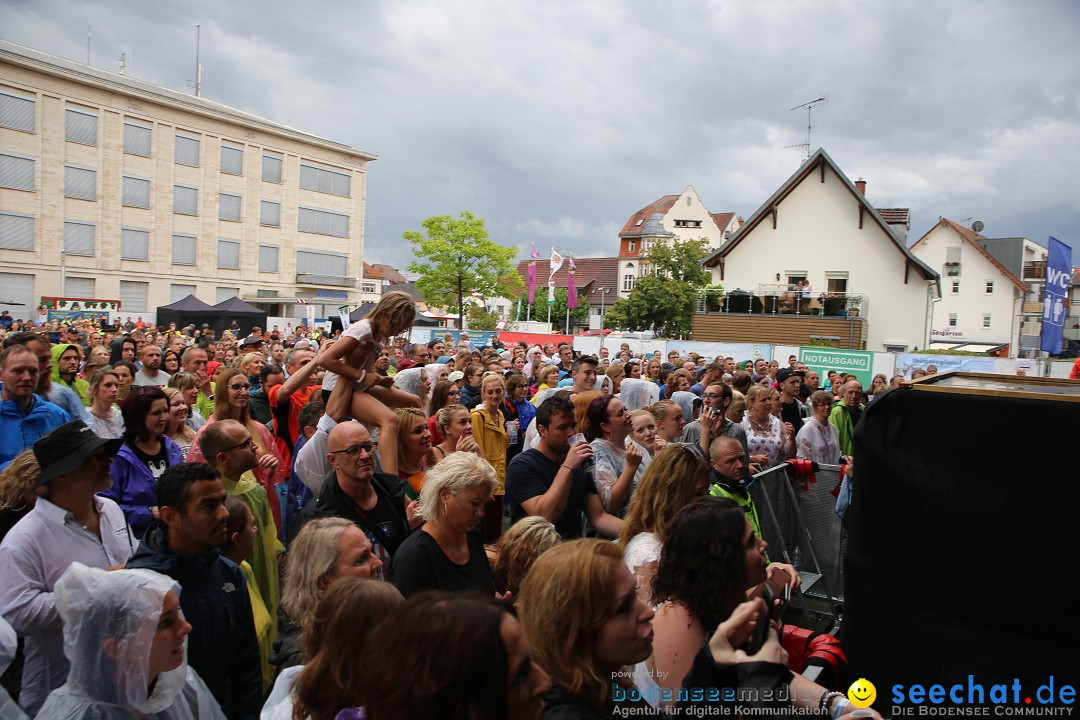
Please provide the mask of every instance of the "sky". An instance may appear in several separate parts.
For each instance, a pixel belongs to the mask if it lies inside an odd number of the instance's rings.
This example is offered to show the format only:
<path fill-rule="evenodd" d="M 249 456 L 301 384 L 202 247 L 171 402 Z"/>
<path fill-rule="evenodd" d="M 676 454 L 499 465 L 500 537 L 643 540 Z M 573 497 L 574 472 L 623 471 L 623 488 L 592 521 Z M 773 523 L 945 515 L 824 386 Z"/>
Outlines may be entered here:
<path fill-rule="evenodd" d="M 615 255 L 620 227 L 636 210 L 691 184 L 711 212 L 736 212 L 746 219 L 799 167 L 806 135 L 807 113 L 789 108 L 826 95 L 828 102 L 813 111 L 812 150 L 822 146 L 852 179 L 864 177 L 874 206 L 911 208 L 911 242 L 929 230 L 941 215 L 966 225 L 982 220 L 987 237 L 1024 236 L 1044 245 L 1049 234 L 1074 247 L 1074 265 L 1080 262 L 1080 4 L 1071 0 L 953 0 L 949 2 L 844 0 L 769 0 L 649 2 L 634 0 L 366 0 L 355 2 L 253 0 L 0 0 L 0 38 L 85 63 L 87 26 L 92 26 L 91 65 L 116 72 L 121 53 L 127 53 L 129 76 L 186 92 L 195 67 L 195 25 L 201 24 L 202 96 L 379 155 L 368 167 L 365 261 L 404 266 L 414 258 L 401 236 L 430 216 L 470 211 L 484 218 L 493 239 L 527 257 L 531 242 L 546 256 L 552 246 L 581 257 Z"/>

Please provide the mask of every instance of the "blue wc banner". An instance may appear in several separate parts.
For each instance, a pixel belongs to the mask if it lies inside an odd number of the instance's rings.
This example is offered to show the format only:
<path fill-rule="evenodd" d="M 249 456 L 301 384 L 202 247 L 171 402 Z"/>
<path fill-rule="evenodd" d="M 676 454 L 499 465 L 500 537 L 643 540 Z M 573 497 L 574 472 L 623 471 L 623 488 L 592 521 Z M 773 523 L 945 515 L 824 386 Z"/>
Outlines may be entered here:
<path fill-rule="evenodd" d="M 1063 331 L 1066 313 L 1065 304 L 1071 278 L 1071 248 L 1052 236 L 1048 240 L 1048 256 L 1046 268 L 1046 280 L 1044 293 L 1042 326 L 1040 342 L 1040 350 L 1056 355 L 1062 351 L 1063 343 Z"/>

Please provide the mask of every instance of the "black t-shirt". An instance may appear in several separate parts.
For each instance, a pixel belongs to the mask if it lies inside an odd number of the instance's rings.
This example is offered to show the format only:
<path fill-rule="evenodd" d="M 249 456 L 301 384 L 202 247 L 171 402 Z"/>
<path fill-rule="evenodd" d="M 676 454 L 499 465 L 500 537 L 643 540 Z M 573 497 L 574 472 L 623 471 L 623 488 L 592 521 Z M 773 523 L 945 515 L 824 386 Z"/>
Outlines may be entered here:
<path fill-rule="evenodd" d="M 802 428 L 803 424 L 801 405 L 796 399 L 789 403 L 781 403 L 781 418 L 782 422 L 787 422 L 792 424 L 795 434 Z"/>
<path fill-rule="evenodd" d="M 557 473 L 560 469 L 560 464 L 549 459 L 537 449 L 533 448 L 519 454 L 512 459 L 507 468 L 506 479 L 506 488 L 511 500 L 511 517 L 514 522 L 528 515 L 522 506 L 523 502 L 544 494 L 551 486 Z M 583 519 L 588 493 L 596 493 L 595 485 L 579 467 L 572 471 L 572 481 L 564 512 L 554 524 L 563 539 L 581 538 L 584 534 Z"/>
<path fill-rule="evenodd" d="M 168 467 L 168 460 L 165 441 L 159 441 L 159 451 L 151 456 L 143 452 L 133 443 L 127 443 L 140 462 L 145 465 L 155 480 L 159 478 Z"/>
<path fill-rule="evenodd" d="M 395 554 L 388 577 L 406 597 L 427 590 L 438 590 L 446 592 L 461 592 L 480 591 L 490 596 L 495 592 L 493 576 L 482 540 L 475 532 L 468 533 L 469 559 L 464 565 L 457 565 L 448 558 L 433 537 L 426 532 L 418 531 L 409 536 L 401 545 Z"/>

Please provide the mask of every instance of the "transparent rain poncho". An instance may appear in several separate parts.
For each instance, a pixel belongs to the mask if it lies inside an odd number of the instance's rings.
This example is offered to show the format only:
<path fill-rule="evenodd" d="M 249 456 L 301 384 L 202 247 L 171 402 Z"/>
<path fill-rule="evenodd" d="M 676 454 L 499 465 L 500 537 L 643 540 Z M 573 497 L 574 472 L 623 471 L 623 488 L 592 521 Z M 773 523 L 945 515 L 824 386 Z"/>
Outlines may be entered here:
<path fill-rule="evenodd" d="M 17 637 L 14 629 L 0 616 L 0 673 L 4 672 L 15 657 L 17 645 Z M 27 717 L 20 707 L 13 701 L 5 689 L 0 688 L 0 720 L 26 720 Z"/>
<path fill-rule="evenodd" d="M 626 378 L 621 382 L 619 397 L 628 412 L 642 408 L 659 400 L 659 386 L 648 380 Z"/>
<path fill-rule="evenodd" d="M 424 369 L 421 367 L 415 367 L 397 372 L 394 377 L 394 386 L 401 391 L 407 392 L 422 398 L 423 396 L 423 375 Z"/>
<path fill-rule="evenodd" d="M 224 716 L 208 689 L 187 664 L 186 657 L 178 668 L 157 675 L 156 681 L 149 676 L 150 654 L 167 592 L 181 593 L 179 586 L 169 577 L 144 569 L 109 571 L 88 567 L 76 562 L 68 568 L 55 585 L 55 604 L 64 626 L 64 652 L 71 665 L 67 683 L 51 693 L 37 717 L 43 720 L 92 718 L 96 719 L 127 718 L 148 716 L 165 720 L 224 720 Z"/>

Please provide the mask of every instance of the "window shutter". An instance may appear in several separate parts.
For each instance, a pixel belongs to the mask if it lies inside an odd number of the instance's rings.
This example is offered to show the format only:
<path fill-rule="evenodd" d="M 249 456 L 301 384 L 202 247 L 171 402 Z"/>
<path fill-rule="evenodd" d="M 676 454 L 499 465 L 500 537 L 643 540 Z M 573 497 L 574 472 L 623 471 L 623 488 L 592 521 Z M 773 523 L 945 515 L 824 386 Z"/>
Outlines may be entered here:
<path fill-rule="evenodd" d="M 5 127 L 27 132 L 35 132 L 35 99 L 20 96 L 5 92 L 0 92 L 0 127 Z"/>
<path fill-rule="evenodd" d="M 0 212 L 0 248 L 19 250 L 34 250 L 34 217 L 30 215 Z"/>
<path fill-rule="evenodd" d="M 173 241 L 172 260 L 173 264 L 190 265 L 196 265 L 196 236 L 173 234 Z"/>
<path fill-rule="evenodd" d="M 92 201 L 96 199 L 96 170 L 71 166 L 65 166 L 65 197 L 88 200 Z"/>
<path fill-rule="evenodd" d="M 349 237 L 349 216 L 342 214 L 311 208 L 299 207 L 298 231 L 342 237 Z"/>
<path fill-rule="evenodd" d="M 148 247 L 149 233 L 147 230 L 124 228 L 122 230 L 121 243 L 121 255 L 122 259 L 140 260 L 144 261 L 148 260 Z"/>
<path fill-rule="evenodd" d="M 93 146 L 97 146 L 97 116 L 88 112 L 67 108 L 65 112 L 65 137 L 67 141 Z"/>
<path fill-rule="evenodd" d="M 259 245 L 259 272 L 278 272 L 279 266 L 279 250 L 278 246 L 268 245 Z"/>
<path fill-rule="evenodd" d="M 125 153 L 148 157 L 151 155 L 151 129 L 148 127 L 136 125 L 129 123 L 124 123 L 123 145 Z"/>
<path fill-rule="evenodd" d="M 218 246 L 218 268 L 225 269 L 239 269 L 239 253 L 240 243 L 237 241 L 219 239 Z"/>
<path fill-rule="evenodd" d="M 123 205 L 144 208 L 149 208 L 150 204 L 150 181 L 146 179 L 124 176 L 122 193 L 123 197 Z"/>
<path fill-rule="evenodd" d="M 198 189 L 179 185 L 174 185 L 174 212 L 179 214 L 198 215 Z"/>
<path fill-rule="evenodd" d="M 64 251 L 71 254 L 93 256 L 95 252 L 95 228 L 93 224 L 74 222 L 64 222 Z"/>
<path fill-rule="evenodd" d="M 4 187 L 16 189 L 33 191 L 35 187 L 35 161 L 31 158 L 7 154 L 0 154 L 0 187 Z"/>
<path fill-rule="evenodd" d="M 175 163 L 195 167 L 199 167 L 200 151 L 200 143 L 199 139 L 178 134 L 175 137 Z"/>
<path fill-rule="evenodd" d="M 243 149 L 222 144 L 221 149 L 221 172 L 229 174 L 239 175 L 243 175 Z"/>

